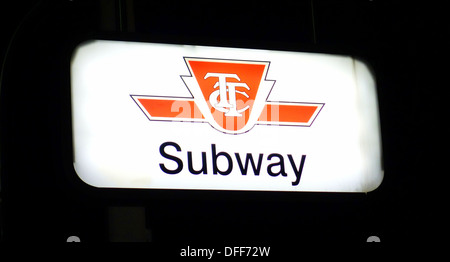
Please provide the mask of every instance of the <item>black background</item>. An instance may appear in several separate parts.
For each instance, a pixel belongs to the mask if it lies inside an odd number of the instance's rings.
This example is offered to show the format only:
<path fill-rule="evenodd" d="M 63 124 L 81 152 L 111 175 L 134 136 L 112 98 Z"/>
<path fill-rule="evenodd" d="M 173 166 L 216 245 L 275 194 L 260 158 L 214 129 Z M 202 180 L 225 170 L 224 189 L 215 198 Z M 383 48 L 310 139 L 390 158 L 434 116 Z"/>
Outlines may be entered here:
<path fill-rule="evenodd" d="M 349 246 L 364 246 L 367 236 L 378 235 L 384 244 L 419 243 L 439 240 L 434 236 L 439 233 L 437 211 L 444 208 L 431 193 L 445 174 L 438 168 L 445 158 L 446 141 L 440 138 L 446 127 L 441 121 L 444 86 L 435 78 L 442 74 L 436 61 L 442 58 L 438 48 L 441 37 L 448 34 L 448 23 L 441 23 L 443 17 L 439 7 L 426 2 L 366 1 L 274 1 L 265 3 L 259 1 L 215 3 L 168 1 L 155 2 L 134 0 L 134 17 L 128 13 L 126 1 L 72 1 L 24 1 L 0 5 L 1 40 L 2 80 L 0 103 L 1 120 L 1 241 L 25 243 L 28 235 L 38 236 L 40 243 L 64 243 L 69 235 L 79 235 L 84 243 L 108 242 L 107 209 L 112 206 L 145 206 L 147 228 L 151 231 L 151 242 L 176 247 L 196 243 L 263 243 L 276 246 L 282 243 L 345 244 Z M 95 38 L 289 50 L 352 55 L 368 62 L 374 70 L 377 82 L 380 111 L 385 178 L 381 186 L 369 194 L 317 193 L 234 192 L 92 189 L 79 182 L 71 167 L 70 77 L 69 72 L 71 52 L 78 42 Z"/>

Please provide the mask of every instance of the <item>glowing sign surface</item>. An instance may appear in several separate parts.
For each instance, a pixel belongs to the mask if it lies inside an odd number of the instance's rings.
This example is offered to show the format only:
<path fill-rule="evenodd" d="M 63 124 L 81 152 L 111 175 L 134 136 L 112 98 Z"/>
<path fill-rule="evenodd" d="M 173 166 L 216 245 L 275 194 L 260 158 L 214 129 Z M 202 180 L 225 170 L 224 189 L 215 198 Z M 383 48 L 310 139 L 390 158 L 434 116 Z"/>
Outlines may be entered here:
<path fill-rule="evenodd" d="M 97 187 L 120 188 L 297 191 L 367 192 L 377 188 L 383 178 L 377 101 L 374 78 L 365 64 L 350 57 L 331 55 L 278 51 L 96 40 L 82 44 L 74 52 L 71 69 L 74 159 L 74 167 L 79 177 L 88 184 Z"/>

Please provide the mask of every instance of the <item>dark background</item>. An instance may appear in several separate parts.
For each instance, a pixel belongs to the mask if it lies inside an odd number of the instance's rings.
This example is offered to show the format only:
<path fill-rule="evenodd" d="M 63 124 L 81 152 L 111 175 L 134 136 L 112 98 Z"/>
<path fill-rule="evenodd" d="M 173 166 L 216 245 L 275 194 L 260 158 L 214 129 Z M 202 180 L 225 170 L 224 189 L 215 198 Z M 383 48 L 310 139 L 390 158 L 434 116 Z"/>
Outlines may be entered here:
<path fill-rule="evenodd" d="M 116 241 L 147 241 L 179 247 L 185 244 L 263 243 L 273 245 L 289 242 L 296 247 L 298 243 L 365 245 L 368 236 L 377 235 L 384 244 L 417 243 L 438 240 L 433 237 L 439 233 L 436 210 L 443 209 L 431 193 L 443 174 L 438 167 L 445 157 L 445 140 L 438 139 L 446 127 L 439 122 L 444 88 L 435 78 L 440 71 L 435 59 L 439 60 L 438 43 L 448 32 L 448 23 L 442 23 L 442 9 L 429 3 L 369 0 L 341 1 L 248 1 L 207 4 L 188 1 L 105 1 L 24 1 L 0 4 L 0 16 L 2 72 L 0 100 L 1 132 L 1 181 L 1 242 L 23 242 L 32 234 L 42 243 L 65 243 L 68 236 L 77 235 L 85 243 Z M 78 42 L 93 38 L 257 48 L 352 55 L 366 61 L 373 68 L 377 82 L 380 112 L 385 179 L 379 188 L 367 194 L 325 193 L 234 192 L 94 189 L 82 184 L 73 173 L 71 155 L 70 83 L 69 71 L 71 52 Z"/>

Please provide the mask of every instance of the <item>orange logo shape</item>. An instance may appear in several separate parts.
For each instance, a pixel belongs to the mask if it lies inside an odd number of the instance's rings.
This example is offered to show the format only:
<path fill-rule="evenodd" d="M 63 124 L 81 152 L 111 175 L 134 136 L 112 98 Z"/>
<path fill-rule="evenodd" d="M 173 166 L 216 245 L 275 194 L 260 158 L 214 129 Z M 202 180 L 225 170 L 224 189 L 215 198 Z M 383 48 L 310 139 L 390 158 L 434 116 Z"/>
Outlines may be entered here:
<path fill-rule="evenodd" d="M 301 126 L 310 126 L 324 105 L 323 103 L 277 102 L 267 100 L 276 80 L 267 80 L 266 77 L 270 62 L 264 61 L 251 61 L 185 57 L 184 59 L 191 75 L 181 77 L 193 97 L 166 97 L 131 95 L 133 99 L 150 120 L 207 122 L 214 128 L 222 132 L 232 134 L 238 134 L 247 132 L 257 124 Z"/>

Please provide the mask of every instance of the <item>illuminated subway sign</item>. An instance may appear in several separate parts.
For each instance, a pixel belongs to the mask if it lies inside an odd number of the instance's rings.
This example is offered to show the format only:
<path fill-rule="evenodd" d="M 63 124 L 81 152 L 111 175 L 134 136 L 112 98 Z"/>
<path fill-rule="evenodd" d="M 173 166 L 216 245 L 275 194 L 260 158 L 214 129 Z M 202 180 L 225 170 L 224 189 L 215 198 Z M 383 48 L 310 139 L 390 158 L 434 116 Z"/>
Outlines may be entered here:
<path fill-rule="evenodd" d="M 377 101 L 374 78 L 367 66 L 358 60 L 346 56 L 263 50 L 95 40 L 81 44 L 74 52 L 71 67 L 72 112 L 74 156 L 74 168 L 81 180 L 94 187 L 118 188 L 295 191 L 369 192 L 379 186 L 383 178 Z"/>

